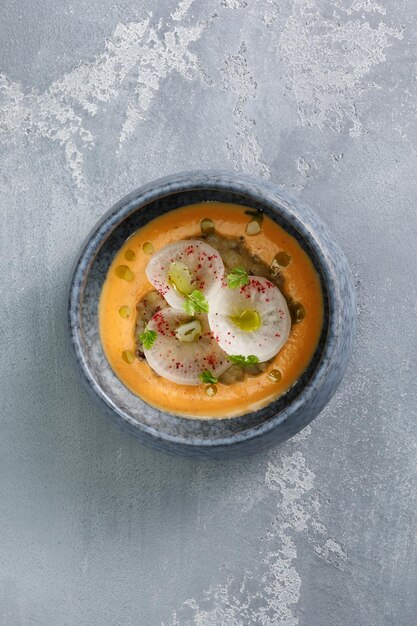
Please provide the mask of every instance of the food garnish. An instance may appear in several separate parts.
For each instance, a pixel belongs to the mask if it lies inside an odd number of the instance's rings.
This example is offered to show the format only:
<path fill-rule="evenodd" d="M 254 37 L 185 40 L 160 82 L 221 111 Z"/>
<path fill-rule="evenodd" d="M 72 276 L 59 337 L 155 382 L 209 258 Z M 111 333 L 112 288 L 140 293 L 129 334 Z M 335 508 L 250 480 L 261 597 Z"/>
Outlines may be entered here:
<path fill-rule="evenodd" d="M 139 335 L 139 338 L 144 348 L 149 349 L 153 346 L 157 337 L 157 331 L 153 330 L 146 329 L 144 332 Z"/>
<path fill-rule="evenodd" d="M 194 315 L 197 313 L 208 313 L 209 309 L 208 303 L 203 294 L 199 290 L 195 290 L 190 294 L 186 294 L 186 299 L 185 299 L 183 307 L 186 313 L 190 315 Z"/>
<path fill-rule="evenodd" d="M 230 288 L 234 289 L 238 287 L 242 287 L 248 284 L 249 280 L 248 274 L 246 270 L 243 266 L 238 266 L 233 269 L 228 275 L 227 273 L 226 279 L 227 283 Z"/>
<path fill-rule="evenodd" d="M 214 384 L 218 382 L 218 378 L 213 375 L 211 371 L 207 370 L 206 370 L 199 375 L 200 380 L 204 383 L 209 384 Z"/>

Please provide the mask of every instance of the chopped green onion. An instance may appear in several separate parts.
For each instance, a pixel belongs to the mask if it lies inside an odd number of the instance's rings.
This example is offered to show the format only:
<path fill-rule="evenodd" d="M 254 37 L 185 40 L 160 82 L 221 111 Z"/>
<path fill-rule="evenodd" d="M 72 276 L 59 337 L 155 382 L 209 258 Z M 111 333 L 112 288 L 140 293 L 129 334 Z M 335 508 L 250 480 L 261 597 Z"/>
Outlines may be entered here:
<path fill-rule="evenodd" d="M 202 329 L 200 321 L 196 320 L 192 320 L 192 321 L 182 324 L 176 328 L 175 332 L 176 338 L 181 342 L 190 343 L 200 338 L 202 333 Z"/>

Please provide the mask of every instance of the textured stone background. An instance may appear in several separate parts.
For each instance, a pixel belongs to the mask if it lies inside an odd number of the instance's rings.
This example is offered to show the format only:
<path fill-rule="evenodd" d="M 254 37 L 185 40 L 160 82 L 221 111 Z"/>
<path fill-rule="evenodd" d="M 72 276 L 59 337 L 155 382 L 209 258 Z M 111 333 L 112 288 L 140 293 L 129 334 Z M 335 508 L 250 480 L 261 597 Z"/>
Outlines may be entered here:
<path fill-rule="evenodd" d="M 416 104 L 417 100 L 416 0 L 105 0 L 31 0 L 1 0 L 0 133 L 1 258 L 0 623 L 5 626 L 211 625 L 396 626 L 416 624 L 417 392 L 416 290 L 417 248 Z M 230 167 L 272 179 L 316 209 L 328 223 L 348 255 L 358 290 L 359 333 L 353 362 L 335 399 L 308 430 L 275 451 L 237 462 L 203 464 L 163 456 L 143 448 L 106 421 L 81 390 L 69 359 L 63 317 L 65 286 L 76 249 L 95 221 L 113 202 L 142 183 L 174 171 L 202 167 Z"/>

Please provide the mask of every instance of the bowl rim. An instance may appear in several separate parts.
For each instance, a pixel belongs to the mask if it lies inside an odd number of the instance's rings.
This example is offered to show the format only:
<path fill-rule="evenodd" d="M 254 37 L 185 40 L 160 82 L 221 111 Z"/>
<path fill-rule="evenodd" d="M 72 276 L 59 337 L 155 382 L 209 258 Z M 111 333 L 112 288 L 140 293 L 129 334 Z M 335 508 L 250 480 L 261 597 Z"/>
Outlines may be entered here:
<path fill-rule="evenodd" d="M 94 226 L 84 241 L 72 269 L 68 292 L 67 313 L 70 343 L 83 383 L 100 403 L 105 412 L 115 415 L 123 426 L 142 432 L 158 441 L 190 448 L 220 448 L 257 439 L 274 430 L 309 403 L 327 378 L 335 355 L 342 339 L 338 330 L 341 319 L 340 307 L 330 306 L 340 301 L 340 287 L 331 252 L 325 242 L 330 240 L 339 260 L 345 263 L 348 281 L 351 277 L 344 255 L 317 215 L 305 205 L 271 182 L 246 174 L 225 170 L 192 170 L 165 176 L 142 186 L 126 195 L 113 205 Z M 271 208 L 296 223 L 296 228 L 314 250 L 319 260 L 329 298 L 329 314 L 327 334 L 317 366 L 298 395 L 273 416 L 265 421 L 227 436 L 213 437 L 184 436 L 171 434 L 139 421 L 118 406 L 102 388 L 91 371 L 83 348 L 81 328 L 79 322 L 82 299 L 89 270 L 101 247 L 119 225 L 136 211 L 141 210 L 149 203 L 166 196 L 185 192 L 207 189 L 232 192 L 252 199 Z M 339 380 L 318 410 L 297 428 L 291 435 L 304 428 L 320 411 L 336 390 Z M 346 367 L 352 351 L 347 347 Z"/>

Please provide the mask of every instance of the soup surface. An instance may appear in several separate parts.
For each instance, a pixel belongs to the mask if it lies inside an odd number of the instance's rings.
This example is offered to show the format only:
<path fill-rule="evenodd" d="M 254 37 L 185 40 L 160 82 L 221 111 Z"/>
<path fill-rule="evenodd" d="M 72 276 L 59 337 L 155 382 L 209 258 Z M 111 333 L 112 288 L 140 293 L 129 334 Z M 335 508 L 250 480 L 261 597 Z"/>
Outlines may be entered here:
<path fill-rule="evenodd" d="M 264 407 L 290 389 L 302 374 L 312 358 L 319 340 L 323 318 L 323 302 L 319 278 L 311 261 L 297 241 L 266 215 L 259 220 L 248 215 L 252 210 L 243 206 L 218 202 L 203 202 L 177 209 L 153 220 L 129 237 L 114 258 L 103 286 L 99 306 L 100 335 L 104 351 L 112 369 L 125 386 L 149 404 L 161 410 L 187 417 L 204 419 L 235 417 Z M 222 247 L 225 238 L 240 242 L 244 249 L 259 261 L 259 268 L 271 266 L 274 270 L 274 280 L 287 300 L 293 319 L 289 338 L 279 352 L 271 360 L 240 375 L 234 375 L 235 366 L 228 375 L 223 374 L 215 388 L 215 394 L 205 385 L 184 385 L 173 382 L 156 374 L 141 356 L 137 344 L 137 327 L 140 304 L 154 289 L 147 279 L 145 271 L 152 254 L 168 244 L 191 238 L 196 239 L 202 236 L 202 223 L 205 240 L 215 247 Z M 207 217 L 214 224 L 215 234 L 209 231 Z M 227 264 L 227 255 L 222 255 Z"/>

